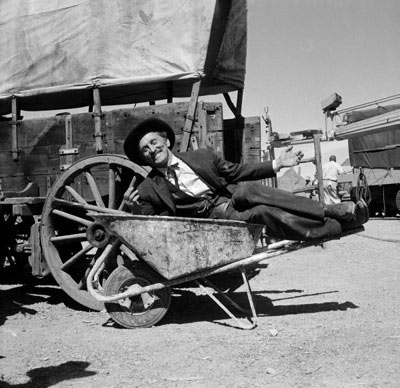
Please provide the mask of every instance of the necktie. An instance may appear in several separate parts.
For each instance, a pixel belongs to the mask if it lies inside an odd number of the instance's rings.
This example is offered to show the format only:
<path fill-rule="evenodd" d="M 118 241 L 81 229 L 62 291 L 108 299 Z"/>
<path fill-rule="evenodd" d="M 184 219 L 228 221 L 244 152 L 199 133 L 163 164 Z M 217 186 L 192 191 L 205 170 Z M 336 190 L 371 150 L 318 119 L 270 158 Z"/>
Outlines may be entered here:
<path fill-rule="evenodd" d="M 168 180 L 172 180 L 175 186 L 179 189 L 179 184 L 177 176 L 175 169 L 177 168 L 177 165 L 172 165 L 167 168 L 167 174 Z"/>

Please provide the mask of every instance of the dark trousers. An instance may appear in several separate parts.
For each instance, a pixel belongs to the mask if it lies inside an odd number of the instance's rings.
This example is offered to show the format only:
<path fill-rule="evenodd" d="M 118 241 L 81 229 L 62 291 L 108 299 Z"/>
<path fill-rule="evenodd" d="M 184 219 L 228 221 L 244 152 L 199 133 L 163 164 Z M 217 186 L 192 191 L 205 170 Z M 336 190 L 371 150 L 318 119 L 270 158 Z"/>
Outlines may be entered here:
<path fill-rule="evenodd" d="M 324 213 L 323 206 L 318 202 L 305 197 L 292 194 L 286 191 L 273 188 L 257 183 L 251 183 L 240 187 L 235 191 L 227 208 L 220 213 L 217 209 L 210 217 L 215 218 L 246 221 L 244 222 L 266 225 L 266 230 L 268 235 L 281 238 L 295 240 L 307 240 L 337 235 L 342 231 L 340 223 L 336 220 L 324 217 Z"/>

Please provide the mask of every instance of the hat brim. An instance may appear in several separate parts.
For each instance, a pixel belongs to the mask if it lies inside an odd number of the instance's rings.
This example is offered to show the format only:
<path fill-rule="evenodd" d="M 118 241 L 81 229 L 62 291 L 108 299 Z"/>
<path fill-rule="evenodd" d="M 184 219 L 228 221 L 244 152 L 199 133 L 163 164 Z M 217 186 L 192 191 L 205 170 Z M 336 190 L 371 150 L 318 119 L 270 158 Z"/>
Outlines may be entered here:
<path fill-rule="evenodd" d="M 144 166 L 149 165 L 141 159 L 139 149 L 139 143 L 141 138 L 146 134 L 150 132 L 165 132 L 170 143 L 169 148 L 172 149 L 174 145 L 175 141 L 175 134 L 172 128 L 166 122 L 156 118 L 151 118 L 143 121 L 135 126 L 128 135 L 123 145 L 124 151 L 130 160 L 139 165 Z"/>

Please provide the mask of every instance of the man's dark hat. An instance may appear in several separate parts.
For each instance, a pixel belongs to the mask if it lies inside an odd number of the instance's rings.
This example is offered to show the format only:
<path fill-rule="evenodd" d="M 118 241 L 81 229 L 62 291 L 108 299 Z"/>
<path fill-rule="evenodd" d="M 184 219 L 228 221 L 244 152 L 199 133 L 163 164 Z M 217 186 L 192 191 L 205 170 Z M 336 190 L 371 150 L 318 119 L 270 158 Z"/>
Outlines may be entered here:
<path fill-rule="evenodd" d="M 147 165 L 141 160 L 138 147 L 140 140 L 146 133 L 153 132 L 166 132 L 168 138 L 170 142 L 170 150 L 174 146 L 175 140 L 175 135 L 172 128 L 165 122 L 159 119 L 155 118 L 150 118 L 141 122 L 134 127 L 128 135 L 124 143 L 124 151 L 130 160 L 139 165 Z"/>

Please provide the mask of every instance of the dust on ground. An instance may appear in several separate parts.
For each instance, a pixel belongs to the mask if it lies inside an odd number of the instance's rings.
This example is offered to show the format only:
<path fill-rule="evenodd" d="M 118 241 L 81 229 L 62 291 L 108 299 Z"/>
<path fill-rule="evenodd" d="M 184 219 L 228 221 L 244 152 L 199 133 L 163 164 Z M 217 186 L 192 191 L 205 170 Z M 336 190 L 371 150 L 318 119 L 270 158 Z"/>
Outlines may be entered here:
<path fill-rule="evenodd" d="M 400 224 L 398 220 L 372 220 L 366 224 L 364 232 L 326 243 L 323 247 L 312 247 L 297 251 L 263 262 L 260 274 L 251 281 L 259 319 L 256 329 L 245 331 L 232 327 L 233 322 L 206 296 L 187 290 L 176 293 L 166 317 L 155 328 L 131 330 L 117 328 L 109 319 L 108 313 L 86 312 L 73 305 L 55 283 L 44 281 L 31 285 L 16 284 L 3 273 L 0 286 L 1 307 L 0 320 L 0 387 L 74 387 L 211 387 L 377 387 L 399 387 L 400 376 Z M 241 287 L 236 293 L 236 300 L 246 303 L 245 291 Z"/>

